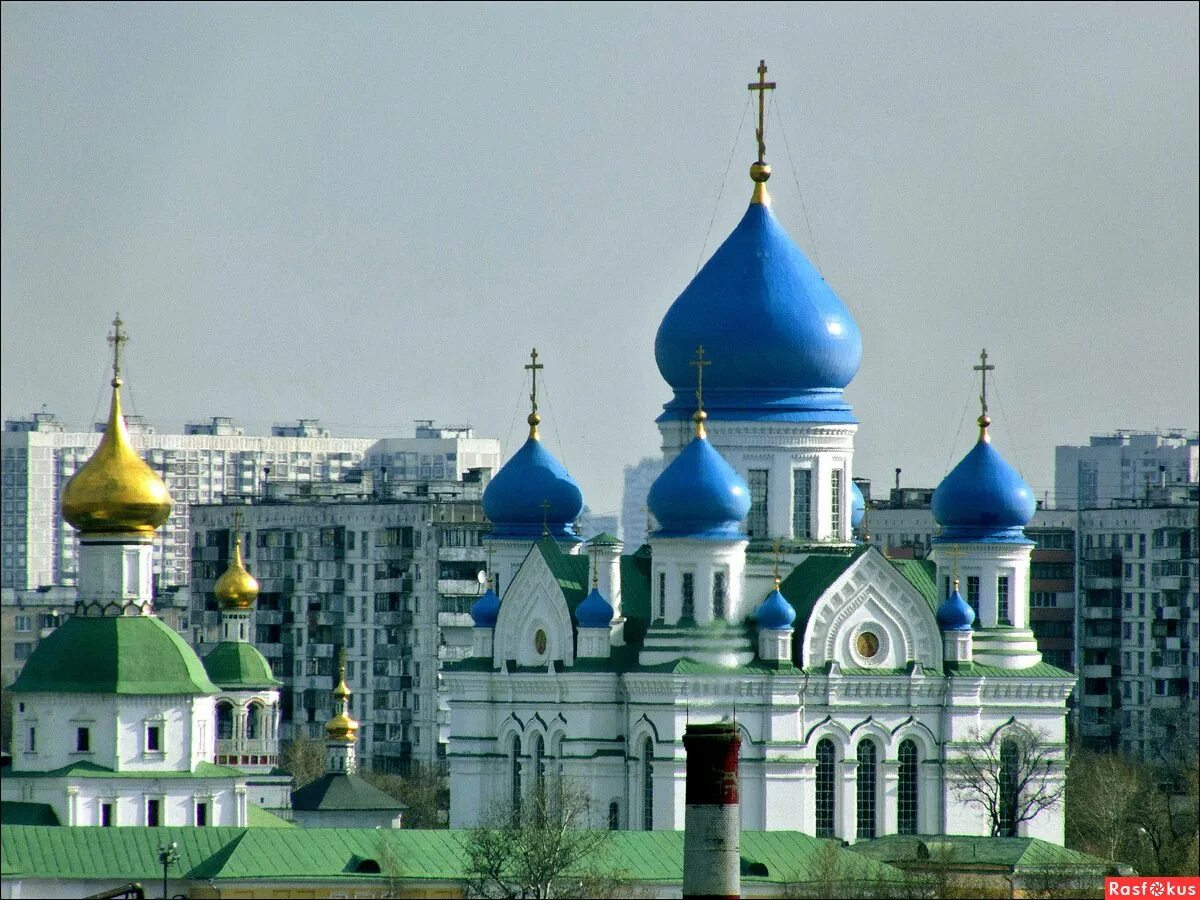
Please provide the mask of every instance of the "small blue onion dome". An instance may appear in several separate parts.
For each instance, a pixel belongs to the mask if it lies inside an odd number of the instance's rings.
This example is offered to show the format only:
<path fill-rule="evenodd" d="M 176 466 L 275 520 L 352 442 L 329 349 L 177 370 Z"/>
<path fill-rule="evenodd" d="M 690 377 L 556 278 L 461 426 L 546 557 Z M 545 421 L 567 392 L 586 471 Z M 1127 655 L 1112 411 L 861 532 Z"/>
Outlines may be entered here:
<path fill-rule="evenodd" d="M 483 494 L 482 502 L 485 514 L 493 526 L 490 538 L 539 538 L 545 528 L 555 540 L 579 542 L 573 523 L 583 509 L 583 496 L 579 487 L 559 461 L 544 448 L 537 437 L 531 436 L 490 481 Z"/>
<path fill-rule="evenodd" d="M 864 518 L 866 509 L 865 499 L 857 483 L 851 481 L 851 505 L 850 520 L 852 528 L 858 528 L 861 524 Z"/>
<path fill-rule="evenodd" d="M 696 436 L 678 455 L 653 483 L 648 494 L 648 506 L 660 528 L 653 535 L 657 537 L 685 537 L 720 540 L 745 538 L 741 524 L 749 512 L 751 502 L 748 488 L 743 480 L 703 436 Z"/>
<path fill-rule="evenodd" d="M 859 328 L 845 306 L 776 220 L 768 204 L 753 202 L 738 225 L 669 308 L 655 336 L 655 357 L 660 372 L 674 392 L 659 421 L 680 419 L 690 411 L 695 384 L 694 351 L 702 343 L 715 362 L 704 374 L 705 404 L 712 419 L 856 422 L 850 407 L 843 399 L 843 390 L 857 373 L 863 352 Z"/>
<path fill-rule="evenodd" d="M 932 512 L 941 529 L 937 542 L 973 541 L 1026 543 L 1022 528 L 1032 517 L 1036 509 L 1036 501 L 1030 487 L 991 445 L 987 430 L 990 420 L 984 415 L 980 420 L 981 433 L 979 441 L 937 487 L 932 498 Z"/>
<path fill-rule="evenodd" d="M 777 584 L 760 605 L 755 614 L 758 630 L 785 630 L 793 627 L 796 616 L 796 612 L 780 591 Z"/>
<path fill-rule="evenodd" d="M 601 594 L 597 588 L 593 587 L 591 591 L 576 610 L 576 620 L 580 628 L 609 628 L 614 615 L 613 607 Z"/>
<path fill-rule="evenodd" d="M 942 631 L 961 631 L 970 630 L 975 620 L 975 613 L 971 606 L 962 598 L 956 583 L 952 592 L 939 606 L 936 612 L 936 620 Z"/>
<path fill-rule="evenodd" d="M 500 607 L 500 600 L 494 591 L 489 587 L 485 593 L 478 598 L 471 608 L 470 613 L 474 621 L 474 627 L 495 627 Z"/>

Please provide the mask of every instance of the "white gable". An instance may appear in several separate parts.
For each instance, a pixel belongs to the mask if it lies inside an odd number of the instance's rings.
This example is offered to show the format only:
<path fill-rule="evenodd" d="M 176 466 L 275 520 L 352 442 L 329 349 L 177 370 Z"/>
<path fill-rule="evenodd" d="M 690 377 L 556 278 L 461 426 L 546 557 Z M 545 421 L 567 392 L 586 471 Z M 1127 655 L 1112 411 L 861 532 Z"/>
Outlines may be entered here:
<path fill-rule="evenodd" d="M 807 666 L 821 665 L 832 660 L 844 667 L 899 669 L 914 660 L 924 666 L 940 669 L 942 664 L 942 645 L 935 618 L 925 598 L 877 551 L 872 549 L 857 560 L 833 583 L 817 601 L 807 624 L 803 639 L 803 663 Z"/>
<path fill-rule="evenodd" d="M 535 548 L 525 559 L 504 594 L 494 632 L 493 658 L 498 668 L 511 659 L 523 666 L 545 666 L 557 660 L 570 667 L 574 661 L 574 634 L 570 612 L 559 584 L 539 551 Z"/>

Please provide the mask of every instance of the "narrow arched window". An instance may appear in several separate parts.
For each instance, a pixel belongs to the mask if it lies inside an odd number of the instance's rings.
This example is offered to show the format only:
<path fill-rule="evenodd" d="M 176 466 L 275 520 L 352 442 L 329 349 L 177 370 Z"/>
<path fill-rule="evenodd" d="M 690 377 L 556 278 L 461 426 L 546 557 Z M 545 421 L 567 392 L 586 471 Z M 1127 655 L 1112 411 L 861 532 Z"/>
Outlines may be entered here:
<path fill-rule="evenodd" d="M 233 737 L 233 726 L 234 720 L 232 703 L 225 701 L 217 703 L 216 709 L 217 729 L 217 736 L 218 740 L 231 740 Z"/>
<path fill-rule="evenodd" d="M 817 764 L 816 768 L 815 791 L 816 835 L 820 837 L 833 837 L 835 832 L 835 762 L 836 756 L 833 742 L 828 738 L 823 738 L 818 742 L 816 750 Z"/>
<path fill-rule="evenodd" d="M 620 825 L 620 814 L 618 801 L 614 800 L 610 802 L 608 810 L 608 828 L 613 831 L 618 830 Z"/>
<path fill-rule="evenodd" d="M 643 743 L 641 756 L 642 796 L 642 808 L 643 830 L 653 830 L 653 809 L 654 803 L 653 780 L 653 748 L 650 738 L 646 738 Z"/>
<path fill-rule="evenodd" d="M 857 749 L 856 820 L 856 836 L 858 840 L 873 839 L 876 835 L 877 751 L 874 743 L 867 738 L 859 742 Z"/>
<path fill-rule="evenodd" d="M 513 819 L 518 821 L 521 811 L 521 764 L 520 757 L 521 749 L 519 736 L 514 736 L 512 743 L 510 765 L 510 802 Z"/>
<path fill-rule="evenodd" d="M 999 828 L 1001 837 L 1017 837 L 1017 820 L 1019 801 L 1018 770 L 1019 758 L 1019 749 L 1017 741 L 1011 737 L 1004 737 L 1001 742 L 1000 748 L 999 807 Z"/>
<path fill-rule="evenodd" d="M 900 834 L 913 835 L 918 833 L 918 812 L 919 808 L 918 777 L 918 754 L 915 742 L 909 738 L 901 742 L 899 749 L 899 766 L 897 792 L 898 814 L 898 830 Z"/>
<path fill-rule="evenodd" d="M 533 754 L 534 780 L 534 788 L 539 804 L 544 803 L 546 798 L 545 789 L 545 777 L 546 771 L 544 739 L 539 735 L 534 737 Z"/>
<path fill-rule="evenodd" d="M 252 703 L 247 707 L 246 730 L 246 738 L 249 740 L 256 740 L 261 739 L 263 732 L 263 706 L 259 703 Z"/>

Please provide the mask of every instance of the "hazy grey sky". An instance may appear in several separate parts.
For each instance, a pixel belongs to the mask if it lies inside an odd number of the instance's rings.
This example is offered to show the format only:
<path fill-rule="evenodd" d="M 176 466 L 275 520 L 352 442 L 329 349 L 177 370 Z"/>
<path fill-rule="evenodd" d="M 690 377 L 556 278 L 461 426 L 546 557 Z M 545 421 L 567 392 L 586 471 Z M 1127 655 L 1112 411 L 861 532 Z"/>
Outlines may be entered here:
<path fill-rule="evenodd" d="M 885 487 L 899 465 L 906 483 L 934 485 L 973 440 L 976 355 L 985 344 L 996 363 L 995 442 L 1039 492 L 1052 489 L 1053 447 L 1111 428 L 1197 427 L 1197 5 L 529 5 L 7 5 L 3 6 L 2 414 L 13 417 L 46 406 L 77 426 L 99 413 L 108 324 L 118 307 L 132 336 L 127 369 L 135 408 L 164 429 L 223 413 L 259 431 L 274 422 L 315 415 L 341 434 L 407 434 L 415 417 L 464 422 L 517 448 L 525 402 L 522 366 L 535 343 L 547 366 L 546 436 L 599 512 L 618 507 L 622 464 L 659 451 L 654 418 L 670 395 L 653 362 L 653 339 L 660 317 L 694 274 L 715 209 L 707 257 L 745 211 L 754 146 L 749 117 L 733 146 L 758 58 L 767 58 L 791 158 L 773 114 L 767 137 L 775 213 L 850 308 L 864 335 L 863 365 L 847 393 L 861 421 L 854 469 Z"/>

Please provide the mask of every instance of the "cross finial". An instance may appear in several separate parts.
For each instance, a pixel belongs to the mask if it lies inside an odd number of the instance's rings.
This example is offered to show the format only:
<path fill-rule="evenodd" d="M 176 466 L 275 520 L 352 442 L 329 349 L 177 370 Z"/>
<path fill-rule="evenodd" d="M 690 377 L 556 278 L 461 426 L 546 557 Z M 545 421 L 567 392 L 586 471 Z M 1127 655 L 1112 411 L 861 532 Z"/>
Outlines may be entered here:
<path fill-rule="evenodd" d="M 980 396 L 981 412 L 978 422 L 981 429 L 980 439 L 986 442 L 989 438 L 986 428 L 992 423 L 988 414 L 987 395 L 987 375 L 989 371 L 994 371 L 997 366 L 988 364 L 988 355 L 985 347 L 980 354 L 980 365 L 973 366 L 973 370 L 981 373 L 981 392 Z"/>
<path fill-rule="evenodd" d="M 541 505 L 543 512 L 543 536 L 549 536 L 550 532 L 548 524 L 548 518 L 549 510 L 551 505 L 548 499 L 543 499 Z"/>
<path fill-rule="evenodd" d="M 527 420 L 530 427 L 530 438 L 537 440 L 539 438 L 537 426 L 540 422 L 540 417 L 538 413 L 537 396 L 537 372 L 544 369 L 544 365 L 538 363 L 538 352 L 534 347 L 530 353 L 531 362 L 523 367 L 530 372 L 532 379 L 530 396 L 531 406 L 531 412 Z"/>
<path fill-rule="evenodd" d="M 760 79 L 747 85 L 749 90 L 758 92 L 758 122 L 756 132 L 756 136 L 758 147 L 758 154 L 757 161 L 765 164 L 765 92 L 776 88 L 776 83 L 766 81 L 765 77 L 768 70 L 764 60 L 760 60 L 757 70 Z"/>
<path fill-rule="evenodd" d="M 703 345 L 698 345 L 694 359 L 688 363 L 697 369 L 697 388 L 695 392 L 697 404 L 697 409 L 693 416 L 696 427 L 696 436 L 702 438 L 706 437 L 704 422 L 707 416 L 703 408 L 703 372 L 704 368 L 711 365 L 711 361 L 704 359 L 705 350 Z"/>
<path fill-rule="evenodd" d="M 952 576 L 954 589 L 957 590 L 959 587 L 958 564 L 958 560 L 961 555 L 961 551 L 957 544 L 951 546 L 949 553 L 952 563 Z"/>
<path fill-rule="evenodd" d="M 339 683 L 345 682 L 346 664 L 346 650 L 344 646 L 339 648 L 338 655 L 339 677 Z"/>
<path fill-rule="evenodd" d="M 774 564 L 774 580 L 775 588 L 778 589 L 781 583 L 780 568 L 782 545 L 781 539 L 777 538 L 773 541 Z"/>
<path fill-rule="evenodd" d="M 113 349 L 113 376 L 112 383 L 113 387 L 119 387 L 122 382 L 120 376 L 120 359 L 123 345 L 128 342 L 129 338 L 127 333 L 123 331 L 123 323 L 118 311 L 113 321 L 113 333 L 107 337 L 107 341 Z"/>
<path fill-rule="evenodd" d="M 592 570 L 592 589 L 598 589 L 598 556 L 594 548 L 589 548 L 589 555 L 591 556 Z"/>

